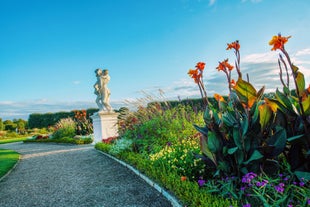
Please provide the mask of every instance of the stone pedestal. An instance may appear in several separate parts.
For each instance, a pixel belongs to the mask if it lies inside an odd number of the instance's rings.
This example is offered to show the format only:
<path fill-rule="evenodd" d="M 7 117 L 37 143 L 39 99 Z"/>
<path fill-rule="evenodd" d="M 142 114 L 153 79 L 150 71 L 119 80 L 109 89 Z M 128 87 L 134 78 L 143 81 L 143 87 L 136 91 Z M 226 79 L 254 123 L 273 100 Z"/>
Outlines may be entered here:
<path fill-rule="evenodd" d="M 118 114 L 116 113 L 107 112 L 103 111 L 99 111 L 101 112 L 96 113 L 93 115 L 91 117 L 93 121 L 94 141 L 93 143 L 102 142 L 103 139 L 108 139 L 109 137 L 113 137 L 118 136 L 118 131 L 117 120 Z"/>

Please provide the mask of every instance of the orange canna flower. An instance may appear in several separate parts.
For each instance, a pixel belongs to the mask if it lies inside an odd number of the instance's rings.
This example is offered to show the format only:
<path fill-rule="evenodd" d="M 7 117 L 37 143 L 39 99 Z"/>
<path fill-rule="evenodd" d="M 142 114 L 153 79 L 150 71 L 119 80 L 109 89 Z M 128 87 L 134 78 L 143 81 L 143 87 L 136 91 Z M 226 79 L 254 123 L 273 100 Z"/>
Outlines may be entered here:
<path fill-rule="evenodd" d="M 271 45 L 274 47 L 270 50 L 275 50 L 280 49 L 281 51 L 284 47 L 284 45 L 288 40 L 291 36 L 286 37 L 282 37 L 281 34 L 278 34 L 278 36 L 273 36 L 273 38 L 269 41 L 269 45 Z"/>
<path fill-rule="evenodd" d="M 234 79 L 232 79 L 231 82 L 231 86 L 234 88 L 236 85 L 236 83 Z"/>
<path fill-rule="evenodd" d="M 236 51 L 240 49 L 240 45 L 238 40 L 236 40 L 236 41 L 229 44 L 227 44 L 227 49 L 225 50 L 235 49 Z"/>
<path fill-rule="evenodd" d="M 181 176 L 181 181 L 186 181 L 187 179 L 187 177 L 185 176 Z"/>
<path fill-rule="evenodd" d="M 201 77 L 201 73 L 199 73 L 198 69 L 192 70 L 194 69 L 190 69 L 188 73 L 190 77 L 194 79 L 195 83 L 199 83 Z"/>
<path fill-rule="evenodd" d="M 310 93 L 310 83 L 307 89 L 308 93 Z"/>
<path fill-rule="evenodd" d="M 223 97 L 220 95 L 216 93 L 215 92 L 214 97 L 218 102 L 223 101 L 225 101 Z"/>
<path fill-rule="evenodd" d="M 218 67 L 215 69 L 218 69 L 218 71 L 223 70 L 221 71 L 226 71 L 226 69 L 227 69 L 231 71 L 234 67 L 228 63 L 228 59 L 225 60 L 219 63 Z"/>
<path fill-rule="evenodd" d="M 200 70 L 201 71 L 203 71 L 205 66 L 205 63 L 203 62 L 198 62 L 196 66 L 196 68 Z"/>

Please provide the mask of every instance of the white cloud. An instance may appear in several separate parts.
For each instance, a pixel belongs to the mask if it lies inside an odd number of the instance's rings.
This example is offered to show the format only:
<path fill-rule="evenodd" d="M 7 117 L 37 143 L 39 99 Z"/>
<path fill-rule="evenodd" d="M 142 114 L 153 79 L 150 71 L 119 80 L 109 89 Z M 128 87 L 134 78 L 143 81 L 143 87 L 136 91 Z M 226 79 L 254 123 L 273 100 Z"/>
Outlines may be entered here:
<path fill-rule="evenodd" d="M 34 100 L 25 102 L 1 101 L 0 104 L 0 117 L 3 120 L 18 118 L 23 118 L 21 119 L 27 120 L 29 115 L 33 113 L 46 113 L 51 112 L 51 113 L 63 111 L 69 111 L 81 109 L 97 108 L 95 102 L 85 101 L 62 102 L 53 102 L 46 100 L 43 102 L 39 100 Z M 118 109 L 126 104 L 120 101 L 111 101 L 112 108 Z"/>
<path fill-rule="evenodd" d="M 73 84 L 76 85 L 78 85 L 82 82 L 75 80 L 77 81 L 73 81 Z"/>
<path fill-rule="evenodd" d="M 216 0 L 209 0 L 209 5 L 211 6 L 215 4 Z"/>
<path fill-rule="evenodd" d="M 306 48 L 306 49 L 301 50 L 296 53 L 295 56 L 301 56 L 310 55 L 310 48 Z"/>

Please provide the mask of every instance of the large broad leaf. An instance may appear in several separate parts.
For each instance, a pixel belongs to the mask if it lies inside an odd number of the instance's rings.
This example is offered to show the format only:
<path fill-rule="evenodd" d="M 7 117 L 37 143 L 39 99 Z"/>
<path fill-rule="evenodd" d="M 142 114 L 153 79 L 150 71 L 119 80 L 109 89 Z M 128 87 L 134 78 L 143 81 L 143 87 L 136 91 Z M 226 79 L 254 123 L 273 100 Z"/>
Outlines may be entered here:
<path fill-rule="evenodd" d="M 246 165 L 253 161 L 258 160 L 264 157 L 263 156 L 258 150 L 255 150 L 252 154 L 250 158 L 245 162 L 243 163 Z"/>
<path fill-rule="evenodd" d="M 299 92 L 298 96 L 302 96 L 301 95 L 305 89 L 305 83 L 304 76 L 301 72 L 297 72 L 297 76 L 296 79 L 297 85 Z"/>
<path fill-rule="evenodd" d="M 294 173 L 298 178 L 299 180 L 305 182 L 305 183 L 309 181 L 310 181 L 310 174 L 309 172 L 299 171 L 295 171 Z"/>
<path fill-rule="evenodd" d="M 213 132 L 209 131 L 208 136 L 208 142 L 207 142 L 209 150 L 213 153 L 217 153 L 217 152 L 221 151 L 220 141 L 219 140 L 215 133 L 216 132 Z"/>
<path fill-rule="evenodd" d="M 251 108 L 257 99 L 257 94 L 256 90 L 250 83 L 245 81 L 240 78 L 239 78 L 237 82 L 235 87 L 234 88 L 239 98 L 242 103 L 250 108 Z"/>
<path fill-rule="evenodd" d="M 309 116 L 310 114 L 310 95 L 308 95 L 307 98 L 305 98 L 302 102 L 302 104 L 304 111 L 305 114 L 303 115 Z"/>
<path fill-rule="evenodd" d="M 211 160 L 212 160 L 213 163 L 216 164 L 216 161 L 211 151 L 209 150 L 208 145 L 208 137 L 203 135 L 204 136 L 200 136 L 200 148 L 202 153 Z"/>
<path fill-rule="evenodd" d="M 278 126 L 277 128 L 276 126 L 276 132 L 267 140 L 267 144 L 271 146 L 272 146 L 276 147 L 273 149 L 272 156 L 277 156 L 282 153 L 286 145 L 287 136 L 286 131 L 284 128 Z"/>
<path fill-rule="evenodd" d="M 291 101 L 289 100 L 287 96 L 286 96 L 277 89 L 276 92 L 275 97 L 276 95 L 277 100 L 291 112 L 294 112 Z M 285 113 L 284 110 L 283 112 Z"/>
<path fill-rule="evenodd" d="M 234 154 L 238 149 L 238 147 L 235 147 L 228 149 L 228 154 Z"/>
<path fill-rule="evenodd" d="M 263 104 L 258 107 L 260 113 L 259 115 L 260 119 L 261 131 L 264 131 L 269 122 L 271 118 L 273 113 L 272 112 L 271 108 L 267 104 Z"/>
<path fill-rule="evenodd" d="M 227 112 L 222 114 L 222 119 L 225 125 L 226 126 L 230 127 L 234 126 L 237 122 L 237 121 L 234 115 L 233 116 L 233 112 L 231 112 L 227 111 Z"/>
<path fill-rule="evenodd" d="M 233 139 L 235 144 L 239 149 L 243 149 L 241 139 L 241 135 L 239 129 L 239 128 L 234 127 L 233 130 Z"/>
<path fill-rule="evenodd" d="M 206 136 L 208 136 L 208 128 L 206 127 L 201 127 L 194 124 L 195 129 L 198 131 L 202 134 Z"/>

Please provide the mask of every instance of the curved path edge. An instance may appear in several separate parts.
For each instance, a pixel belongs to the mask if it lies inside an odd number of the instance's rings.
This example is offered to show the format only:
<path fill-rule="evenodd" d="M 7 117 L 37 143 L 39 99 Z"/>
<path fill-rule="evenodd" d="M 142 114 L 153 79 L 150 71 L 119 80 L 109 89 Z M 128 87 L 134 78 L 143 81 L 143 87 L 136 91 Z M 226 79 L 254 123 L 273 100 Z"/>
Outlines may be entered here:
<path fill-rule="evenodd" d="M 1 177 L 0 178 L 0 182 L 4 179 L 16 168 L 19 163 L 21 159 L 21 155 L 22 154 L 18 153 L 19 155 L 18 159 L 16 163 L 14 165 L 6 174 Z"/>
<path fill-rule="evenodd" d="M 109 154 L 102 151 L 96 149 L 96 151 L 97 151 L 102 154 L 117 162 L 130 170 L 142 179 L 161 194 L 171 203 L 173 207 L 182 207 L 182 206 L 177 199 L 164 189 L 159 185 L 153 181 L 145 175 L 138 170 L 132 166 L 121 160 L 120 160 L 113 156 Z"/>

